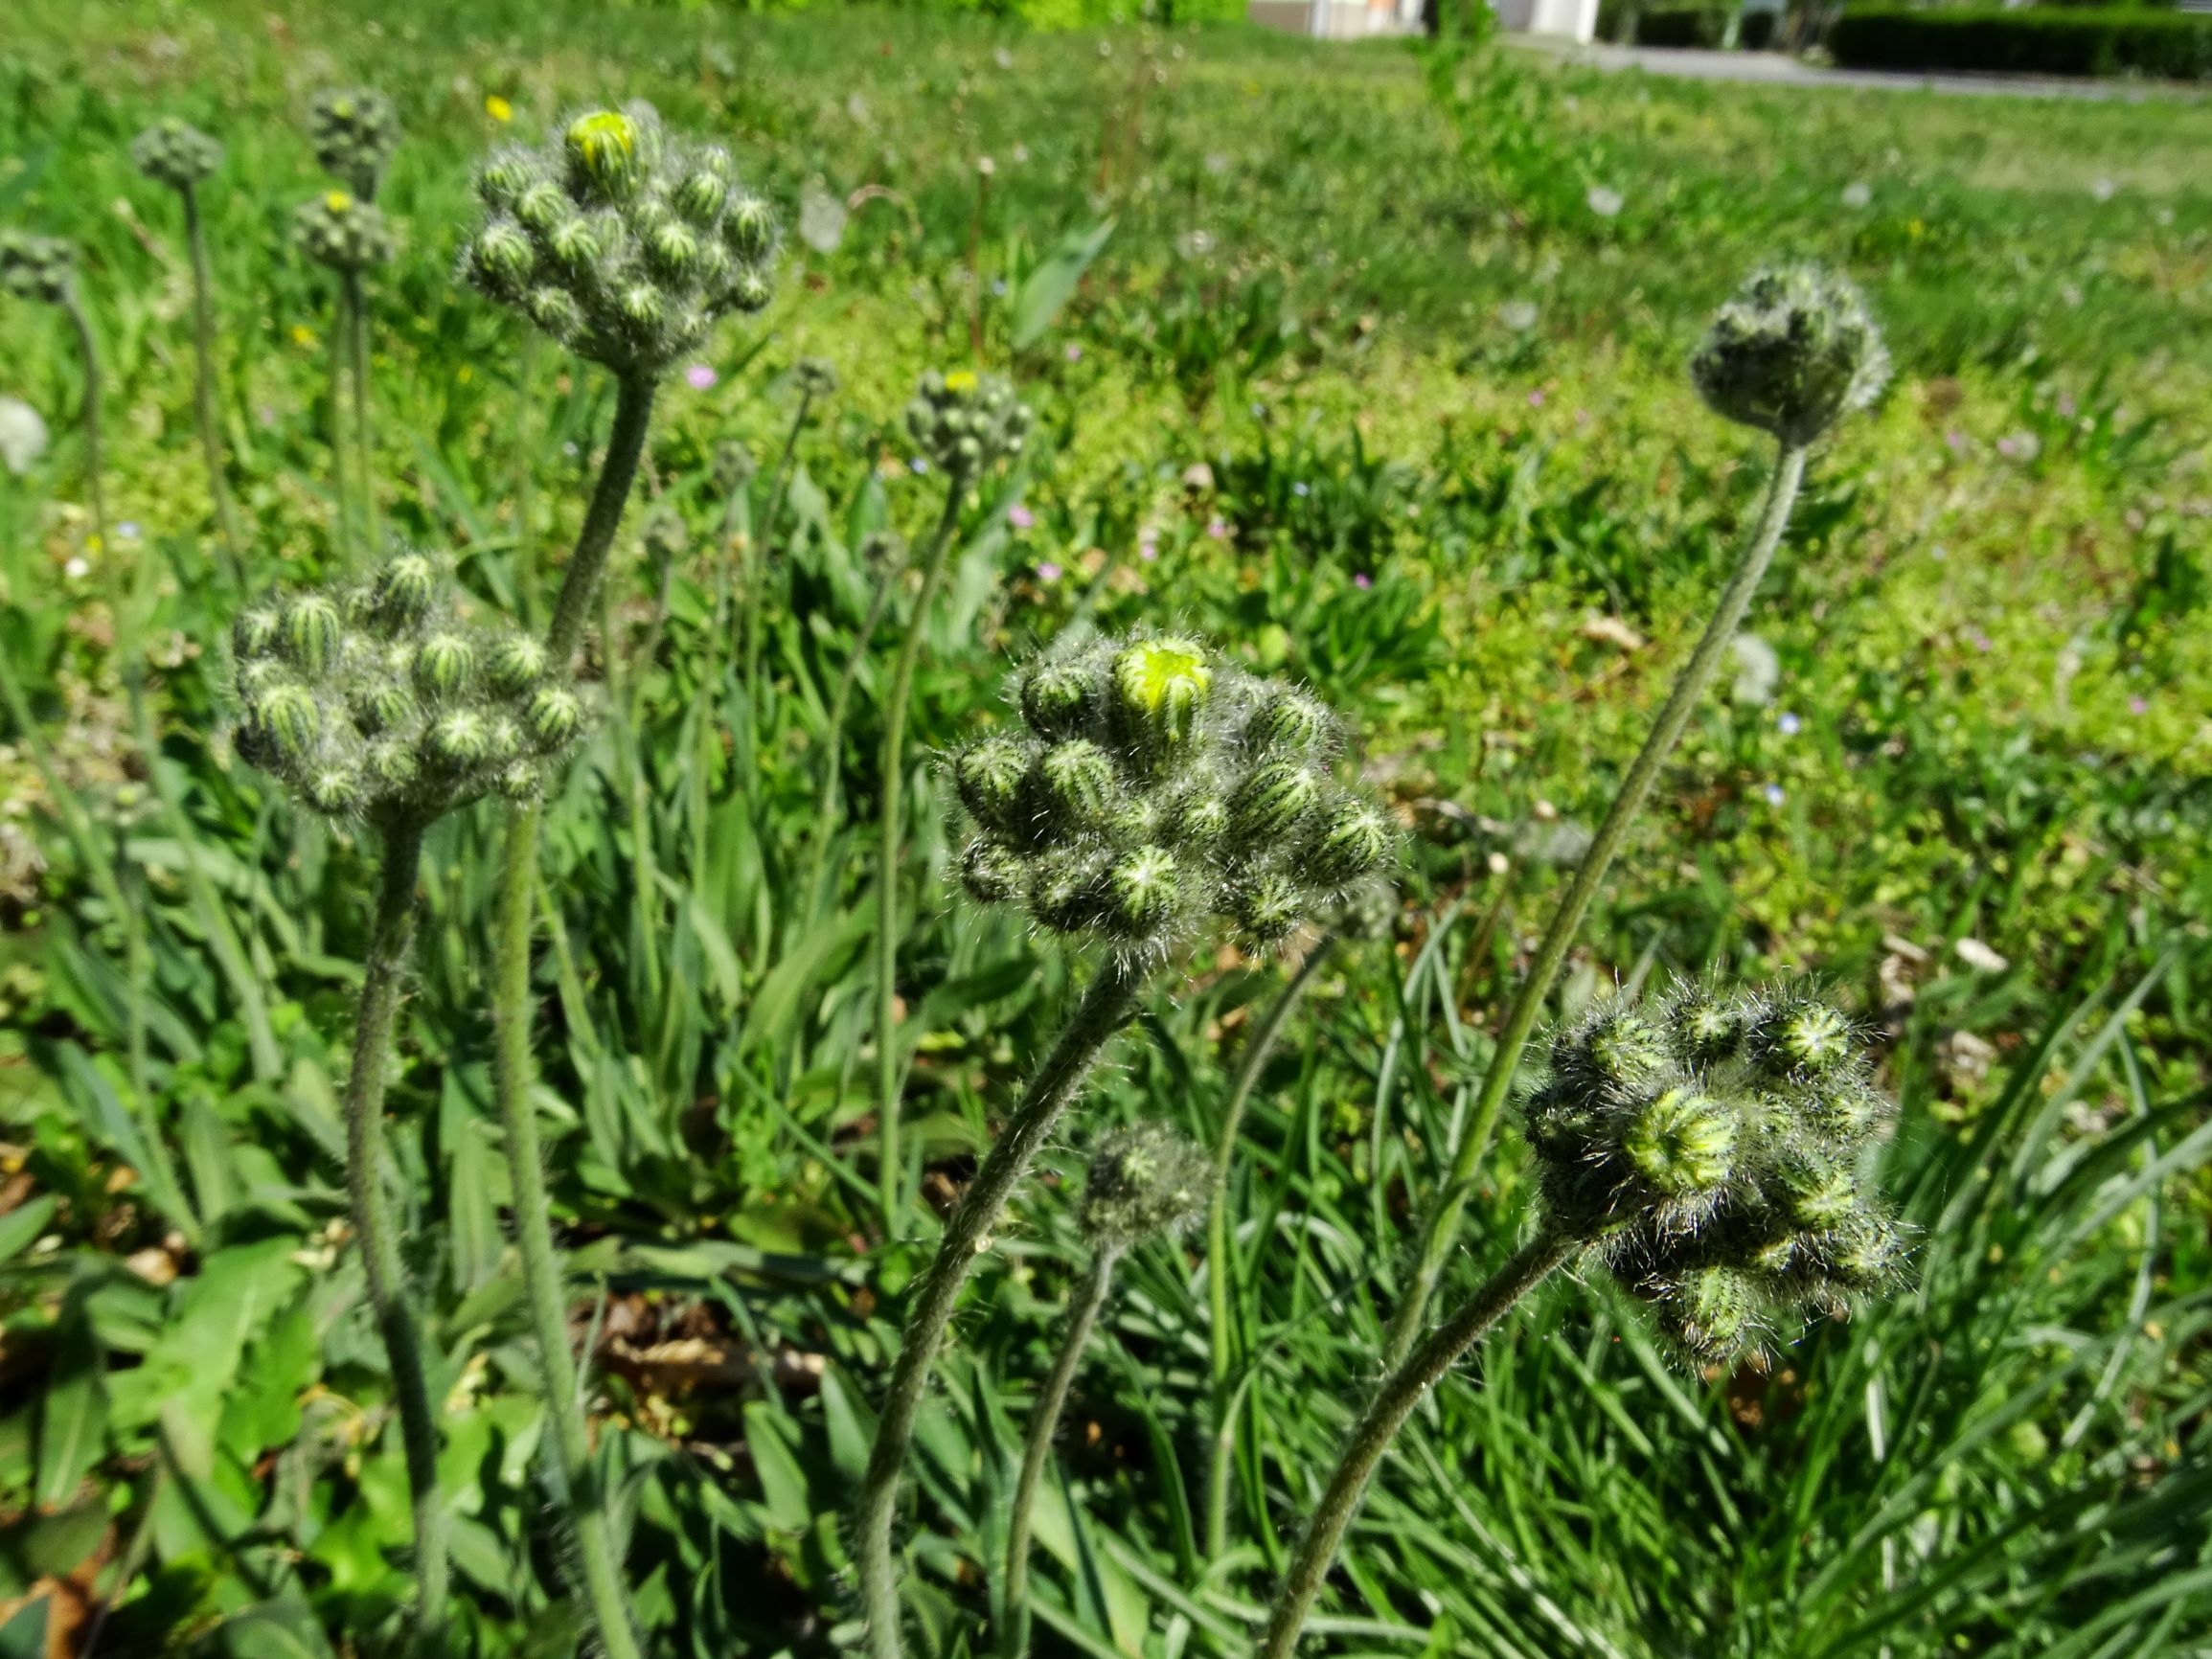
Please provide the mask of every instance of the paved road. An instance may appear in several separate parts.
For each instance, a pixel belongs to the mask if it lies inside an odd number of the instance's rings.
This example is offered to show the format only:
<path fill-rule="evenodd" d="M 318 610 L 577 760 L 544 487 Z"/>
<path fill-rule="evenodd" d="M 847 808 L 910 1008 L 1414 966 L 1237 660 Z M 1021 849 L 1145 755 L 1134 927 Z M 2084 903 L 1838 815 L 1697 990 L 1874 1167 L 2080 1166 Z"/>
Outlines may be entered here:
<path fill-rule="evenodd" d="M 2169 98 L 2202 98 L 2202 89 L 2166 82 L 2145 83 L 2111 80 L 2080 80 L 1995 75 L 1932 74 L 1814 68 L 1780 54 L 1575 44 L 1555 38 L 1510 34 L 1503 37 L 1516 47 L 1547 54 L 1573 64 L 1611 71 L 1634 68 L 1658 76 L 1790 87 L 1859 87 L 1960 95 L 2138 102 Z"/>

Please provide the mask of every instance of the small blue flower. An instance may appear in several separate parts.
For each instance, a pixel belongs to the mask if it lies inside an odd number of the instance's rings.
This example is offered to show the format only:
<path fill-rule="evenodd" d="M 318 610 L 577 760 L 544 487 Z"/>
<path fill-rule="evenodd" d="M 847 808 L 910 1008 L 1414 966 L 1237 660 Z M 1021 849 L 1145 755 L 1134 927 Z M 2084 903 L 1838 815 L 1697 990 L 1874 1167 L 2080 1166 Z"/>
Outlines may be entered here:
<path fill-rule="evenodd" d="M 921 457 L 914 457 L 908 464 L 911 471 L 917 475 L 925 474 L 929 469 L 927 461 Z"/>
<path fill-rule="evenodd" d="M 1776 723 L 1779 730 L 1784 736 L 1797 736 L 1803 727 L 1800 716 L 1792 712 L 1783 712 L 1777 717 Z"/>
<path fill-rule="evenodd" d="M 1763 794 L 1770 806 L 1780 807 L 1786 800 L 1786 791 L 1780 784 L 1770 783 L 1764 786 Z"/>
<path fill-rule="evenodd" d="M 1310 487 L 1303 481 L 1293 482 L 1292 489 L 1293 494 L 1299 497 L 1307 497 L 1310 493 Z"/>

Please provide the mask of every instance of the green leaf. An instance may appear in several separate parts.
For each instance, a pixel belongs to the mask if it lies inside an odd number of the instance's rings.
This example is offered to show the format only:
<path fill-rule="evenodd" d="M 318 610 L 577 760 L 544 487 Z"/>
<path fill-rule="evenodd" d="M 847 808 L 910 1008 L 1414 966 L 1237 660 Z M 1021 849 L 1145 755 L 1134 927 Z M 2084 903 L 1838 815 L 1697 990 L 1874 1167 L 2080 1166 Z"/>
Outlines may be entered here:
<path fill-rule="evenodd" d="M 34 1501 L 42 1508 L 58 1511 L 74 1499 L 103 1448 L 108 1405 L 99 1346 L 80 1300 L 72 1300 L 58 1328 L 57 1358 L 40 1403 Z"/>
<path fill-rule="evenodd" d="M 754 1401 L 743 1407 L 746 1440 L 763 1490 L 764 1505 L 772 1524 L 784 1532 L 804 1533 L 813 1513 L 804 1474 L 785 1432 L 778 1408 L 766 1401 Z"/>
<path fill-rule="evenodd" d="M 1116 221 L 1111 217 L 1087 230 L 1070 233 L 1025 278 L 1012 306 L 1010 338 L 1016 351 L 1028 348 L 1042 335 L 1076 290 L 1084 274 L 1112 235 Z"/>
<path fill-rule="evenodd" d="M 11 1261 L 43 1235 L 59 1203 L 57 1197 L 50 1193 L 30 1199 L 0 1218 L 0 1263 Z"/>

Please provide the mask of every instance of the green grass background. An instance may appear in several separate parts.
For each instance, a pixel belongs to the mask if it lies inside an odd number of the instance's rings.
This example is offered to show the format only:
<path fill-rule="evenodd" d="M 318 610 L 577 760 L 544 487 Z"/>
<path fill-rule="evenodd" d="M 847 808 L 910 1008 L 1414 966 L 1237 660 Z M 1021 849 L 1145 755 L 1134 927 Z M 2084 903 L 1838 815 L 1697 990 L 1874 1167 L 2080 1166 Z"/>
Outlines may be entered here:
<path fill-rule="evenodd" d="M 0 389 L 41 409 L 56 433 L 48 459 L 0 489 L 0 642 L 34 692 L 68 787 L 116 837 L 155 946 L 144 1001 L 158 1088 L 129 1101 L 117 920 L 54 827 L 20 735 L 0 754 L 0 1648 L 101 1618 L 100 1652 L 261 1655 L 385 1651 L 407 1592 L 404 1483 L 380 1353 L 346 1247 L 332 1078 L 340 1074 L 363 926 L 364 848 L 303 820 L 231 754 L 207 499 L 191 431 L 188 282 L 172 208 L 128 169 L 128 139 L 157 114 L 218 133 L 230 158 L 207 193 L 222 323 L 221 409 L 258 585 L 308 580 L 329 561 L 328 290 L 286 246 L 291 207 L 314 188 L 305 102 L 320 86 L 366 80 L 391 92 L 408 132 L 385 193 L 402 257 L 375 282 L 378 470 L 389 522 L 450 549 L 488 604 L 529 593 L 579 514 L 607 391 L 451 281 L 471 156 L 578 101 L 646 95 L 673 122 L 718 134 L 794 223 L 808 196 L 858 200 L 828 251 L 793 239 L 775 307 L 702 359 L 719 375 L 671 387 L 648 487 L 691 519 L 654 660 L 640 662 L 657 584 L 631 549 L 617 567 L 615 643 L 596 657 L 639 703 L 576 765 L 548 832 L 539 1054 L 579 1336 L 600 1359 L 595 1403 L 656 1652 L 834 1652 L 855 1639 L 840 1529 L 902 1295 L 933 1239 L 874 1235 L 867 966 L 878 696 L 892 633 L 878 640 L 841 758 L 849 821 L 817 826 L 821 715 L 869 596 L 854 549 L 884 520 L 917 531 L 934 509 L 895 420 L 915 375 L 932 364 L 1012 372 L 1040 412 L 1037 453 L 977 509 L 929 648 L 914 714 L 922 746 L 995 719 L 1009 653 L 1075 625 L 1176 620 L 1253 665 L 1311 681 L 1356 719 L 1363 763 L 1418 831 L 1396 938 L 1347 955 L 1317 986 L 1264 1078 L 1234 1182 L 1241 1419 L 1233 1550 L 1206 1560 L 1193 1536 L 1207 1428 L 1202 1254 L 1158 1246 L 1125 1269 L 1039 1513 L 1039 1639 L 1054 1653 L 1234 1654 L 1369 1378 L 1403 1254 L 1577 828 L 1600 812 L 1719 580 L 1766 458 L 1690 392 L 1680 363 L 1706 309 L 1760 261 L 1807 254 L 1859 277 L 1889 330 L 1899 375 L 1814 463 L 1813 486 L 1750 627 L 1771 648 L 1772 689 L 1724 687 L 1693 725 L 1560 993 L 1572 1009 L 1620 981 L 1814 971 L 1877 1032 L 1904 1109 L 1888 1183 L 1921 1231 L 1918 1290 L 1850 1324 L 1818 1329 L 1767 1375 L 1668 1372 L 1602 1281 L 1549 1288 L 1439 1393 L 1385 1465 L 1314 1646 L 1336 1654 L 2067 1654 L 2203 1651 L 2211 1579 L 2205 916 L 2212 107 L 1783 92 L 1555 72 L 1392 45 L 1325 51 L 1237 28 L 1038 34 L 982 16 L 820 9 L 800 15 L 492 4 L 123 7 L 27 0 L 0 26 L 0 218 L 76 239 L 112 380 L 110 512 L 136 534 L 87 548 L 77 368 L 50 315 L 0 308 Z M 495 820 L 490 807 L 434 835 L 396 1090 L 396 1170 L 440 1357 L 467 1610 L 457 1637 L 484 1654 L 560 1654 L 575 1645 L 511 1264 L 481 993 Z M 980 1275 L 918 1458 L 911 1604 L 932 1651 L 972 1652 L 990 1605 L 1020 1424 L 1080 1254 L 1059 1179 L 1034 1186 Z M 942 1200 L 1054 1025 L 1068 968 L 1016 927 L 957 907 L 919 753 L 914 923 L 901 962 L 926 1193 Z M 1203 1134 L 1280 971 L 1209 956 L 1161 990 L 1052 1162 L 1069 1173 L 1105 1125 L 1163 1114 Z M 704 466 L 735 437 L 769 462 L 786 440 L 790 363 L 818 354 L 845 388 L 803 436 L 755 697 L 705 638 L 730 557 Z M 183 890 L 184 850 L 148 809 L 155 766 L 183 794 L 194 838 L 272 989 L 285 1066 L 259 1078 Z M 130 739 L 108 646 L 102 559 L 145 577 L 163 716 L 159 753 Z M 1518 1143 L 1489 1159 L 1451 1287 L 1510 1251 L 1531 1197 Z M 1024 281 L 1065 239 L 1113 222 L 1085 280 L 1035 343 L 1012 344 Z M 132 1149 L 150 1125 L 175 1147 L 195 1244 L 148 1190 Z M 833 896 L 799 895 L 809 835 L 832 833 Z"/>

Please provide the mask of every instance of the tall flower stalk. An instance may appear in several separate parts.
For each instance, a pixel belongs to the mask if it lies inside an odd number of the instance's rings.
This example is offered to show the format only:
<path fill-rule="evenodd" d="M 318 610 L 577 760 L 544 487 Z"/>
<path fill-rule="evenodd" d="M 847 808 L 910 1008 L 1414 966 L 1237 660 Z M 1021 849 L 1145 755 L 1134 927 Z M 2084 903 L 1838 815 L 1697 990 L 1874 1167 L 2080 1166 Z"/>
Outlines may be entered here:
<path fill-rule="evenodd" d="M 1540 1178 L 1543 1215 L 1537 1236 L 1394 1367 L 1353 1429 L 1279 1590 L 1256 1659 L 1289 1659 L 1374 1470 L 1419 1401 L 1474 1343 L 1552 1272 L 1581 1258 L 1599 1261 L 1648 1309 L 1667 1349 L 1693 1369 L 1764 1362 L 1770 1340 L 1814 1314 L 1837 1316 L 1902 1281 L 1907 1246 L 1900 1226 L 1862 1174 L 1869 1151 L 1892 1122 L 1892 1107 L 1874 1087 L 1861 1035 L 1833 1006 L 1797 988 L 1730 992 L 1683 984 L 1649 1012 L 1611 1002 L 1554 1037 L 1547 1082 L 1529 1103 L 1527 1130 Z"/>
<path fill-rule="evenodd" d="M 860 562 L 876 576 L 869 607 L 855 637 L 827 713 L 822 740 L 823 767 L 814 820 L 810 832 L 811 850 L 807 877 L 800 891 L 803 903 L 810 905 L 818 898 L 837 821 L 838 799 L 842 782 L 844 727 L 859 672 L 871 650 L 874 639 L 908 564 L 907 544 L 893 532 L 878 532 L 863 540 Z"/>
<path fill-rule="evenodd" d="M 791 378 L 800 399 L 772 474 L 763 520 L 747 542 L 742 637 L 744 659 L 743 682 L 749 697 L 758 702 L 758 674 L 767 571 L 777 545 L 784 505 L 795 461 L 797 445 L 815 404 L 834 394 L 838 384 L 834 367 L 824 359 L 809 357 L 795 363 Z"/>
<path fill-rule="evenodd" d="M 932 604 L 942 580 L 966 497 L 979 475 L 1001 460 L 1021 453 L 1033 417 L 1003 379 L 958 372 L 925 375 L 906 412 L 907 427 L 923 457 L 946 477 L 946 500 L 922 559 L 922 578 L 884 708 L 879 818 L 877 951 L 877 1034 L 879 1193 L 885 1235 L 896 1235 L 902 1211 L 901 1088 L 896 981 L 899 943 L 899 881 L 902 840 L 905 724 L 913 681 Z"/>
<path fill-rule="evenodd" d="M 234 588 L 243 580 L 242 539 L 225 472 L 224 451 L 217 419 L 212 279 L 197 189 L 219 166 L 224 152 L 218 140 L 171 117 L 143 131 L 131 146 L 134 162 L 146 176 L 173 190 L 179 197 L 194 287 L 194 414 L 228 577 Z"/>
<path fill-rule="evenodd" d="M 549 147 L 495 151 L 476 178 L 486 215 L 461 254 L 468 281 L 616 378 L 616 407 L 605 457 L 561 582 L 542 646 L 545 660 L 564 676 L 597 603 L 605 567 L 640 466 L 660 379 L 701 344 L 718 316 L 758 310 L 767 303 L 776 227 L 766 205 L 740 189 L 728 151 L 670 134 L 644 103 L 578 114 Z M 495 1085 L 513 1195 L 513 1225 L 553 1438 L 557 1475 L 598 1644 L 609 1659 L 639 1659 L 609 1493 L 596 1469 L 567 1321 L 567 1295 L 552 1227 L 539 1130 L 533 1102 L 531 954 L 542 807 L 531 800 L 512 811 L 501 853 L 491 987 Z"/>
<path fill-rule="evenodd" d="M 1116 1265 L 1128 1249 L 1188 1225 L 1204 1200 L 1210 1167 L 1199 1148 L 1172 1128 L 1155 1121 L 1107 1135 L 1093 1155 L 1077 1218 L 1090 1248 L 1089 1263 L 1070 1301 L 1060 1345 L 1031 1415 L 1016 1488 L 1010 1510 L 996 1648 L 1001 1659 L 1020 1659 L 1028 1651 L 1032 1620 L 1027 1584 L 1034 1506 L 1062 1410 L 1092 1329 L 1108 1294 Z"/>
<path fill-rule="evenodd" d="M 1438 1280 L 1452 1249 L 1474 1179 L 1514 1083 L 1520 1058 L 1596 893 L 1736 634 L 1782 538 L 1803 479 L 1809 447 L 1844 414 L 1871 403 L 1887 377 L 1888 357 L 1859 292 L 1848 283 L 1813 266 L 1759 272 L 1719 311 L 1691 362 L 1692 377 L 1710 405 L 1722 417 L 1773 434 L 1778 449 L 1762 510 L 1704 630 L 1608 807 L 1509 1007 L 1491 1063 L 1424 1231 L 1408 1283 L 1387 1330 L 1385 1362 L 1395 1367 L 1411 1352 Z"/>
<path fill-rule="evenodd" d="M 265 601 L 239 613 L 232 628 L 235 690 L 243 711 L 239 754 L 278 779 L 305 811 L 372 828 L 383 849 L 345 1098 L 351 1217 L 362 1249 L 369 1291 L 394 1378 L 416 1526 L 417 1622 L 424 1651 L 442 1650 L 448 1582 L 445 1511 L 438 1474 L 436 1414 L 428 1392 L 425 1343 L 402 1261 L 401 1227 L 386 1190 L 383 1103 L 401 986 L 406 970 L 423 838 L 437 819 L 489 794 L 533 801 L 560 767 L 583 727 L 581 699 L 548 672 L 548 658 L 535 640 L 514 631 L 468 629 L 455 622 L 449 584 L 438 560 L 408 551 L 381 565 L 368 580 Z"/>
<path fill-rule="evenodd" d="M 337 292 L 331 327 L 331 437 L 342 543 L 353 564 L 381 552 L 369 449 L 364 271 L 390 261 L 395 244 L 380 209 L 344 189 L 331 189 L 302 205 L 293 216 L 296 240 L 309 259 L 333 272 Z M 341 416 L 342 384 L 350 377 L 352 394 L 353 482 L 361 521 L 356 527 L 351 520 L 346 475 L 346 442 Z"/>
<path fill-rule="evenodd" d="M 862 1604 L 875 1659 L 897 1659 L 901 1649 L 894 1530 L 901 1475 L 924 1391 L 962 1287 L 1018 1184 L 1110 1040 L 1134 1015 L 1144 985 L 1174 945 L 1222 922 L 1254 953 L 1276 948 L 1348 890 L 1388 863 L 1394 837 L 1378 806 L 1332 779 L 1334 717 L 1301 692 L 1250 678 L 1190 640 L 1164 636 L 1124 641 L 1101 639 L 1033 664 L 1020 678 L 1021 733 L 988 737 L 954 755 L 947 771 L 975 833 L 961 858 L 962 884 L 977 902 L 1017 903 L 1041 930 L 1102 944 L 1104 960 L 954 1211 L 910 1305 L 858 1499 L 855 1527 Z"/>

